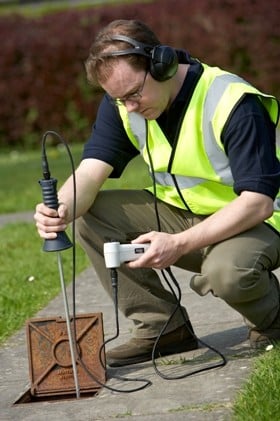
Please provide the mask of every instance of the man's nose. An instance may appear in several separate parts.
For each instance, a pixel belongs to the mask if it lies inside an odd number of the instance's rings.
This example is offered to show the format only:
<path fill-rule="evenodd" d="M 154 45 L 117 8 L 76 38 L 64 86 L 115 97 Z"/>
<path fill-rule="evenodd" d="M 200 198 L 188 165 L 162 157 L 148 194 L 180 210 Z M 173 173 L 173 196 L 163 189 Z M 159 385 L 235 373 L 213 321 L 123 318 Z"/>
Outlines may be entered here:
<path fill-rule="evenodd" d="M 130 100 L 129 99 L 125 101 L 125 105 L 127 110 L 127 112 L 132 112 L 138 109 L 139 105 L 140 104 L 136 101 Z"/>

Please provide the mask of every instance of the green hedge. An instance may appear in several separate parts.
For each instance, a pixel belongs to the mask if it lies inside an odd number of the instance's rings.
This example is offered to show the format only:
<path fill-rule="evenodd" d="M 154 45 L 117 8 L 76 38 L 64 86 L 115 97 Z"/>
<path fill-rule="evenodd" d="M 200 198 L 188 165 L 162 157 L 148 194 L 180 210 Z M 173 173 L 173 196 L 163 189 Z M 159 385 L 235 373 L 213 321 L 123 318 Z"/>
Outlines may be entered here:
<path fill-rule="evenodd" d="M 85 77 L 84 64 L 90 45 L 97 31 L 112 20 L 120 18 L 137 18 L 143 20 L 153 28 L 163 42 L 173 46 L 188 49 L 192 55 L 210 64 L 217 65 L 239 74 L 258 87 L 280 97 L 280 29 L 279 20 L 280 4 L 279 0 L 271 0 L 267 2 L 260 0 L 175 0 L 159 0 L 146 3 L 100 6 L 82 10 L 70 9 L 37 18 L 28 18 L 14 14 L 0 17 L 1 52 L 0 57 L 0 147 L 36 147 L 39 143 L 43 132 L 50 129 L 56 130 L 72 142 L 84 141 L 87 137 L 96 114 L 97 105 L 100 99 L 100 93 L 94 91 L 88 85 Z"/>

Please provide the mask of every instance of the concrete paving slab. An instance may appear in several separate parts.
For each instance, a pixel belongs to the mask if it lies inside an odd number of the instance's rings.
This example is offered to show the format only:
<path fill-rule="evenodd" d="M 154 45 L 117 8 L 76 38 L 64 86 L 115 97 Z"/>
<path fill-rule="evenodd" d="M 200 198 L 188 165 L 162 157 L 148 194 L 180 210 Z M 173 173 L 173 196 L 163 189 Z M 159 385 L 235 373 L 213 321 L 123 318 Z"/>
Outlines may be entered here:
<path fill-rule="evenodd" d="M 28 403 L 16 403 L 30 388 L 30 382 L 25 328 L 21 330 L 0 348 L 0 421 L 20 420 L 25 421 L 72 420 L 95 421 L 122 418 L 133 421 L 212 420 L 231 420 L 232 404 L 238 391 L 250 374 L 255 355 L 250 349 L 246 339 L 247 331 L 240 315 L 231 309 L 219 299 L 212 296 L 200 297 L 188 288 L 191 273 L 175 268 L 174 273 L 182 289 L 182 303 L 186 305 L 196 333 L 203 342 L 199 350 L 158 359 L 156 367 L 160 375 L 155 370 L 151 362 L 115 369 L 108 368 L 106 385 L 113 388 L 129 390 L 139 387 L 140 383 L 123 381 L 116 377 L 137 378 L 150 381 L 152 385 L 142 390 L 128 393 L 116 392 L 102 388 L 96 396 L 49 401 Z M 105 340 L 115 335 L 115 320 L 113 306 L 109 298 L 98 282 L 94 270 L 90 268 L 76 278 L 76 314 L 103 312 Z M 205 347 L 204 342 L 220 351 L 229 360 L 225 366 L 213 369 L 177 380 L 167 380 L 161 377 L 180 377 L 199 368 L 221 361 L 217 355 Z M 65 316 L 62 293 L 35 316 L 37 317 Z M 131 325 L 120 313 L 120 337 L 107 348 L 130 338 Z M 72 285 L 67 288 L 68 301 L 71 309 Z"/>
<path fill-rule="evenodd" d="M 50 401 L 20 404 L 14 403 L 30 390 L 26 336 L 24 327 L 0 348 L 0 421 L 106 421 L 121 418 L 131 421 L 226 421 L 232 419 L 232 405 L 237 393 L 250 374 L 255 355 L 250 349 L 246 340 L 247 331 L 240 316 L 218 299 L 211 296 L 201 298 L 189 289 L 188 284 L 190 273 L 176 269 L 174 272 L 182 289 L 182 303 L 186 305 L 196 333 L 203 341 L 221 351 L 229 359 L 226 366 L 208 371 L 179 380 L 165 380 L 158 376 L 150 362 L 120 369 L 108 369 L 108 385 L 115 387 L 124 386 L 115 376 L 132 376 L 150 380 L 153 385 L 143 390 L 132 393 L 116 393 L 103 388 L 97 396 L 77 399 Z M 115 334 L 115 324 L 113 307 L 108 297 L 99 284 L 94 271 L 90 268 L 78 277 L 76 295 L 77 314 L 103 312 L 105 339 Z M 185 373 L 186 364 L 175 364 L 175 362 L 193 359 L 193 365 L 199 351 L 168 357 L 172 364 L 162 364 L 159 368 L 170 376 Z M 64 309 L 62 293 L 47 305 L 36 317 L 64 316 Z M 32 222 L 34 211 L 9 215 L 0 215 L 0 227 L 8 223 L 25 221 Z M 113 345 L 126 340 L 130 335 L 130 324 L 120 314 L 120 336 Z M 214 356 L 204 353 L 205 362 Z M 280 131 L 277 131 L 277 138 L 280 145 Z M 71 286 L 68 286 L 68 296 L 71 297 Z M 276 273 L 280 279 L 280 269 Z"/>
<path fill-rule="evenodd" d="M 13 214 L 1 214 L 0 217 L 0 227 L 10 223 L 25 222 L 34 222 L 34 211 L 28 211 L 24 212 L 20 212 Z"/>

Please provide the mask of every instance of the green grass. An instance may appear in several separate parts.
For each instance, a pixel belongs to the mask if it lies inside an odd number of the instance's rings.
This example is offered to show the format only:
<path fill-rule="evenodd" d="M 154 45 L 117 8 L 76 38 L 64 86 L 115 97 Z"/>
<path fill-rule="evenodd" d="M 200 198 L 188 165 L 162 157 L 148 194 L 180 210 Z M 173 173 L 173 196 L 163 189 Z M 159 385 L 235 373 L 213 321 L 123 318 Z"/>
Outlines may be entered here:
<path fill-rule="evenodd" d="M 0 214 L 34 209 L 34 205 L 41 200 L 41 189 L 38 180 L 42 178 L 41 159 L 41 151 L 36 151 L 27 153 L 20 150 L 14 150 L 10 151 L 0 151 Z M 51 175 L 58 180 L 58 188 L 71 172 L 70 163 L 66 149 L 60 146 L 48 148 L 47 151 Z M 74 162 L 78 164 L 81 154 L 82 146 L 74 146 L 72 151 Z"/>
<path fill-rule="evenodd" d="M 60 281 L 57 264 L 57 253 L 47 253 L 42 251 L 42 246 L 43 242 L 39 237 L 33 224 L 27 223 L 16 223 L 14 224 L 9 224 L 0 229 L 1 241 L 1 257 L 0 280 L 1 289 L 0 300 L 0 342 L 7 338 L 18 329 L 21 328 L 25 321 L 47 305 L 51 299 L 55 297 L 61 290 Z M 69 283 L 72 279 L 72 248 L 61 253 L 66 283 Z M 77 247 L 77 273 L 79 273 L 89 265 L 88 259 L 78 245 Z"/>
<path fill-rule="evenodd" d="M 16 150 L 0 152 L 0 214 L 23 211 L 34 209 L 35 204 L 42 200 L 41 193 L 41 188 L 38 182 L 42 177 L 41 160 L 41 152 L 25 152 Z M 139 188 L 144 185 L 151 184 L 141 160 L 136 158 L 130 164 L 127 168 L 122 178 L 118 180 L 113 179 L 106 182 L 104 188 L 128 188 L 132 186 Z M 51 176 L 58 180 L 58 189 L 65 180 L 71 174 L 71 169 L 69 157 L 66 148 L 60 146 L 47 148 L 47 154 Z M 82 145 L 69 145 L 75 166 L 79 163 L 82 152 Z"/>
<path fill-rule="evenodd" d="M 48 302 L 60 292 L 60 283 L 57 266 L 56 253 L 46 253 L 41 250 L 43 241 L 37 234 L 35 223 L 12 223 L 0 228 L 1 248 L 0 284 L 1 288 L 0 299 L 0 342 L 7 338 L 24 324 L 27 319 L 32 317 L 39 310 L 45 307 Z M 41 152 L 4 151 L 0 152 L 0 214 L 10 213 L 22 211 L 34 211 L 36 203 L 42 200 L 41 195 L 41 189 L 38 181 L 41 177 Z M 119 180 L 109 180 L 105 183 L 104 188 L 128 188 L 134 186 L 140 188 L 150 183 L 149 178 L 141 161 L 137 158 L 129 165 L 124 174 Z M 60 146 L 47 148 L 47 153 L 51 175 L 58 179 L 58 188 L 71 172 L 71 168 L 68 154 L 65 148 Z M 62 253 L 65 278 L 68 283 L 72 280 L 72 248 Z M 77 243 L 76 264 L 77 262 L 76 274 L 78 274 L 88 266 L 89 262 L 84 252 Z M 69 146 L 76 166 L 80 159 L 82 149 L 81 145 Z"/>
<path fill-rule="evenodd" d="M 35 4 L 35 0 L 33 4 L 19 4 L 19 1 L 14 1 L 9 4 L 1 5 L 0 3 L 0 15 L 7 15 L 13 13 L 19 14 L 26 17 L 39 17 L 44 16 L 48 14 L 60 12 L 67 9 L 84 9 L 107 5 L 110 7 L 121 4 L 128 3 L 136 3 L 140 1 L 136 0 L 106 0 L 106 2 L 103 0 L 96 0 L 94 3 L 90 0 L 85 0 L 75 4 L 63 1 L 48 2 Z M 150 0 L 142 0 L 142 4 L 148 1 Z"/>
<path fill-rule="evenodd" d="M 18 329 L 22 328 L 25 321 L 33 316 L 61 291 L 56 258 L 56 253 L 46 253 L 42 251 L 43 240 L 39 238 L 34 223 L 13 223 L 0 228 L 1 248 L 0 285 L 0 344 Z M 256 359 L 256 364 L 252 374 L 248 381 L 237 395 L 233 407 L 233 420 L 238 421 L 262 421 L 278 419 L 280 411 L 279 395 L 280 385 L 280 349 L 276 348 Z M 38 181 L 41 177 L 41 152 L 37 151 L 27 153 L 22 151 L 0 151 L 0 214 L 11 212 L 34 210 L 35 204 L 41 200 L 41 192 Z M 136 158 L 128 167 L 120 180 L 109 180 L 103 188 L 129 188 L 135 186 L 139 188 L 148 185 L 150 181 L 145 169 L 140 160 Z M 71 172 L 68 155 L 64 147 L 51 147 L 47 149 L 50 168 L 53 177 L 58 178 L 58 188 Z M 65 276 L 67 283 L 72 280 L 72 248 L 62 253 Z M 89 265 L 88 259 L 77 243 L 77 275 Z M 79 162 L 83 145 L 69 146 L 76 166 Z"/>
<path fill-rule="evenodd" d="M 280 348 L 279 346 L 257 358 L 251 375 L 249 379 L 242 389 L 238 394 L 233 408 L 234 412 L 233 421 L 270 421 L 279 419 L 280 409 L 280 401 L 279 397 L 280 389 Z"/>

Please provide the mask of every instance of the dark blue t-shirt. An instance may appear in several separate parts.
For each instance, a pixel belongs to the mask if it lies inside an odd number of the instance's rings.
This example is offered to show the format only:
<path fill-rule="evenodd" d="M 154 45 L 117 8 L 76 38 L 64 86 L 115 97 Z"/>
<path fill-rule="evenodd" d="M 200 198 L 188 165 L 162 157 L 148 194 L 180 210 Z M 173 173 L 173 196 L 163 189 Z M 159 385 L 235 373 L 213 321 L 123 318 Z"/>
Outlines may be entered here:
<path fill-rule="evenodd" d="M 247 94 L 236 106 L 222 133 L 222 140 L 230 165 L 234 181 L 234 191 L 238 194 L 246 190 L 264 194 L 274 199 L 279 190 L 280 180 L 280 163 L 276 156 L 276 138 L 275 127 L 265 109 L 256 96 Z M 96 120 L 93 126 L 91 135 L 84 148 L 83 158 L 94 158 L 104 161 L 113 167 L 112 177 L 119 177 L 130 160 L 140 153 L 133 145 L 127 136 L 117 109 L 110 101 L 109 95 L 105 94 L 99 108 Z M 175 142 L 180 122 L 180 116 L 184 116 L 184 111 L 203 69 L 200 63 L 196 62 L 191 64 L 182 87 L 169 109 L 156 120 L 172 146 Z"/>

